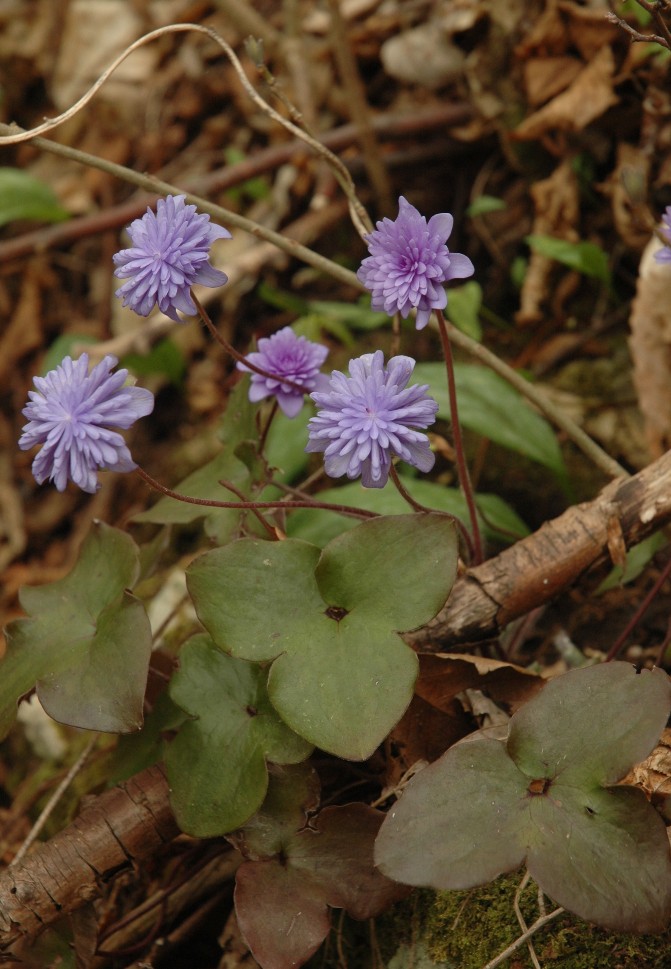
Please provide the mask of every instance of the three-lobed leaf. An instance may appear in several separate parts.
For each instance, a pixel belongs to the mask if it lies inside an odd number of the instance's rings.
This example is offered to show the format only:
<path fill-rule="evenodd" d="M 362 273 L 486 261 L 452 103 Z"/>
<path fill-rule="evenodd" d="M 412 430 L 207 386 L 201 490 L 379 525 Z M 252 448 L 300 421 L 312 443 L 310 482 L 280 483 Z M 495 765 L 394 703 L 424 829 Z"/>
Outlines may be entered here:
<path fill-rule="evenodd" d="M 373 844 L 383 818 L 381 813 L 363 804 L 350 804 L 326 808 L 317 814 L 318 788 L 314 772 L 304 766 L 274 770 L 267 798 L 262 808 L 238 834 L 234 841 L 247 859 L 237 871 L 235 895 L 236 914 L 242 934 L 258 962 L 266 969 L 291 969 L 304 963 L 320 945 L 330 929 L 330 907 L 343 908 L 356 920 L 373 917 L 407 893 L 407 889 L 389 880 L 376 870 L 373 861 Z"/>
<path fill-rule="evenodd" d="M 23 588 L 19 601 L 29 617 L 14 621 L 7 628 L 7 653 L 0 663 L 0 736 L 6 733 L 14 719 L 18 699 L 35 686 L 39 698 L 47 713 L 58 721 L 86 729 L 122 733 L 138 729 L 142 724 L 143 703 L 151 645 L 151 629 L 142 603 L 126 590 L 137 580 L 140 552 L 130 536 L 101 522 L 94 522 L 73 570 L 63 579 L 45 586 Z"/>
<path fill-rule="evenodd" d="M 244 539 L 200 556 L 187 570 L 187 583 L 199 617 L 217 645 L 234 656 L 258 662 L 273 661 L 267 683 L 270 700 L 285 722 L 308 741 L 332 753 L 350 759 L 366 759 L 402 716 L 410 701 L 417 672 L 417 658 L 396 632 L 418 626 L 434 617 L 445 602 L 456 573 L 457 547 L 453 521 L 442 515 L 411 515 L 369 520 L 329 544 L 323 552 L 313 545 L 290 538 L 279 543 Z"/>
<path fill-rule="evenodd" d="M 402 797 L 387 817 L 376 842 L 376 861 L 383 872 L 406 883 L 452 889 L 470 888 L 517 867 L 524 861 L 541 888 L 557 902 L 587 920 L 618 931 L 661 931 L 671 915 L 671 858 L 664 823 L 639 790 L 614 784 L 631 766 L 649 753 L 664 727 L 671 707 L 671 689 L 667 675 L 660 670 L 638 672 L 628 663 L 611 663 L 575 670 L 555 679 L 512 717 L 507 742 L 477 737 L 455 745 L 410 782 Z"/>
<path fill-rule="evenodd" d="M 266 671 L 260 667 L 229 656 L 218 650 L 207 635 L 192 636 L 180 652 L 180 668 L 170 681 L 170 699 L 192 718 L 181 725 L 176 736 L 167 746 L 165 760 L 171 791 L 171 801 L 176 818 L 182 830 L 196 837 L 212 837 L 231 831 L 249 819 L 263 802 L 268 784 L 267 760 L 277 763 L 296 763 L 308 757 L 312 747 L 281 721 L 269 701 L 266 688 Z"/>

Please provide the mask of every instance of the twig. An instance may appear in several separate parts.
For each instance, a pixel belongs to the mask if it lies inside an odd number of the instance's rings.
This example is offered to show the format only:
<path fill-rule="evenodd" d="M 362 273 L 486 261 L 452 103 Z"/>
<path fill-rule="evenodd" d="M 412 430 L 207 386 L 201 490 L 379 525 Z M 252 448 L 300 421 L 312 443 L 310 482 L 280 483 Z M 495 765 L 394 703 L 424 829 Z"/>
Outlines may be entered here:
<path fill-rule="evenodd" d="M 379 517 L 378 513 L 363 509 L 331 503 L 321 502 L 317 499 L 306 500 L 246 501 L 223 501 L 186 495 L 175 491 L 163 485 L 138 466 L 134 470 L 151 488 L 164 496 L 186 503 L 217 509 L 251 510 L 260 509 L 286 509 L 309 508 L 331 511 L 348 516 L 363 518 L 370 518 Z"/>
<path fill-rule="evenodd" d="M 85 747 L 60 783 L 56 788 L 47 802 L 23 843 L 9 865 L 15 865 L 22 861 L 27 852 L 38 836 L 61 798 L 76 776 L 82 769 L 98 739 L 97 732 L 90 739 Z"/>
<path fill-rule="evenodd" d="M 361 148 L 367 173 L 376 196 L 378 205 L 383 213 L 391 211 L 393 204 L 391 183 L 370 120 L 370 113 L 358 66 L 349 43 L 341 10 L 339 0 L 328 0 L 331 23 L 331 38 L 339 74 L 345 90 L 349 112 L 358 129 Z"/>
<path fill-rule="evenodd" d="M 515 893 L 513 904 L 514 910 L 520 927 L 524 933 L 528 932 L 528 927 L 521 910 L 520 904 L 521 896 L 531 877 L 527 869 Z M 541 969 L 533 944 L 529 938 L 527 941 L 527 948 L 535 969 Z"/>
<path fill-rule="evenodd" d="M 361 287 L 355 274 L 281 234 L 276 232 L 221 206 L 153 176 L 142 174 L 125 167 L 74 148 L 40 137 L 33 137 L 32 142 L 38 148 L 102 171 L 156 195 L 185 195 L 187 200 L 218 221 L 247 232 L 256 237 L 271 243 L 280 249 L 349 286 Z M 22 131 L 17 126 L 0 124 L 0 133 Z"/>
<path fill-rule="evenodd" d="M 627 639 L 639 622 L 656 596 L 662 586 L 666 581 L 671 573 L 671 559 L 670 557 L 657 580 L 637 609 L 633 616 L 614 644 L 613 644 L 606 657 L 606 661 L 612 661 L 617 656 L 624 645 Z"/>
<path fill-rule="evenodd" d="M 527 381 L 511 367 L 484 346 L 468 336 L 446 319 L 447 332 L 452 342 L 501 376 L 539 409 L 548 419 L 562 430 L 587 457 L 608 476 L 613 478 L 629 476 L 628 472 L 579 427 L 579 425 L 532 384 Z"/>
<path fill-rule="evenodd" d="M 520 937 L 496 957 L 485 965 L 482 969 L 495 969 L 504 962 L 541 928 L 549 922 L 555 919 L 565 911 L 564 907 L 559 907 L 552 912 L 544 916 L 539 917 Z"/>

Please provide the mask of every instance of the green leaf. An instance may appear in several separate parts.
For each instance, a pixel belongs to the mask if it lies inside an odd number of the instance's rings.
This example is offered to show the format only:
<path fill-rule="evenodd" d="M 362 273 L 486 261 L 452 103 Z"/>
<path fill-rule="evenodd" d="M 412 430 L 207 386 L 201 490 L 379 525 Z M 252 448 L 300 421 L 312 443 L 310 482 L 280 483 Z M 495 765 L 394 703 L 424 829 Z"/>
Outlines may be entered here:
<path fill-rule="evenodd" d="M 313 748 L 283 724 L 268 701 L 265 670 L 226 655 L 216 648 L 207 635 L 198 635 L 187 641 L 180 654 L 180 670 L 173 676 L 170 686 L 170 699 L 194 719 L 184 723 L 167 747 L 165 760 L 171 791 L 171 801 L 176 818 L 182 830 L 196 837 L 212 837 L 231 831 L 248 820 L 262 804 L 268 784 L 267 759 L 279 763 L 296 763 L 308 757 Z"/>
<path fill-rule="evenodd" d="M 170 382 L 176 385 L 181 384 L 186 368 L 185 358 L 175 342 L 169 339 L 165 339 L 158 342 L 147 354 L 128 354 L 121 361 L 121 365 L 129 369 L 138 376 L 157 374 L 167 377 Z"/>
<path fill-rule="evenodd" d="M 128 535 L 100 522 L 95 522 L 82 548 L 77 564 L 66 578 L 42 587 L 24 588 L 20 594 L 20 602 L 30 618 L 16 620 L 7 627 L 7 654 L 0 663 L 0 736 L 6 733 L 14 718 L 18 699 L 34 686 L 46 712 L 56 720 L 86 729 L 121 733 L 138 729 L 142 723 L 142 710 L 151 645 L 151 629 L 142 603 L 128 592 L 138 574 L 138 548 Z"/>
<path fill-rule="evenodd" d="M 410 781 L 399 803 L 389 813 L 376 842 L 376 863 L 388 876 L 413 884 L 452 889 L 473 887 L 517 866 L 523 861 L 543 891 L 580 917 L 616 931 L 662 931 L 671 915 L 671 858 L 665 825 L 639 789 L 609 786 L 649 753 L 666 723 L 671 706 L 669 678 L 660 670 L 638 672 L 628 663 L 611 663 L 575 670 L 556 678 L 511 718 L 508 743 L 480 737 L 461 742 Z"/>
<path fill-rule="evenodd" d="M 408 507 L 406 502 L 395 488 L 390 486 L 383 489 L 366 489 L 358 482 L 353 482 L 319 492 L 316 497 L 322 501 L 376 512 L 381 515 L 400 515 L 406 512 Z M 332 539 L 355 526 L 358 519 L 331 512 L 311 508 L 292 511 L 287 523 L 287 534 L 323 546 Z M 527 526 L 504 500 L 494 494 L 477 494 L 476 503 L 488 520 L 482 523 L 484 534 L 489 538 L 506 542 L 523 537 L 529 533 Z M 400 480 L 414 498 L 426 507 L 455 516 L 464 522 L 468 522 L 468 511 L 464 497 L 458 489 L 447 487 L 422 478 L 410 478 L 400 474 Z"/>
<path fill-rule="evenodd" d="M 235 502 L 239 500 L 235 494 L 219 484 L 220 480 L 230 481 L 243 495 L 249 495 L 251 484 L 250 468 L 240 456 L 247 457 L 250 443 L 254 443 L 259 439 L 254 420 L 255 409 L 248 401 L 245 382 L 241 381 L 236 387 L 230 398 L 220 426 L 220 436 L 223 446 L 222 451 L 209 462 L 189 475 L 172 489 L 176 492 L 196 498 Z M 161 497 L 151 508 L 134 516 L 133 521 L 158 524 L 187 524 L 205 518 L 205 530 L 207 535 L 219 543 L 227 542 L 238 530 L 243 512 L 183 502 L 169 497 Z"/>
<path fill-rule="evenodd" d="M 274 660 L 268 679 L 268 696 L 284 721 L 308 741 L 343 758 L 366 759 L 401 717 L 411 699 L 418 660 L 395 631 L 400 627 L 418 626 L 432 618 L 444 604 L 455 577 L 456 543 L 453 523 L 444 516 L 428 515 L 378 519 L 364 523 L 324 550 L 292 538 L 276 543 L 244 539 L 198 557 L 187 570 L 187 583 L 199 618 L 218 646 L 238 657 L 259 662 Z"/>
<path fill-rule="evenodd" d="M 583 789 L 560 777 L 546 797 L 533 797 L 529 809 L 531 825 L 527 862 L 528 871 L 546 893 L 557 902 L 587 920 L 617 932 L 658 932 L 666 928 L 671 914 L 671 868 L 666 830 L 663 820 L 650 805 L 642 791 L 628 787 Z"/>
<path fill-rule="evenodd" d="M 667 674 L 659 668 L 637 672 L 630 663 L 617 662 L 576 669 L 551 680 L 539 694 L 517 712 L 511 722 L 507 747 L 510 757 L 529 777 L 554 777 L 560 764 L 562 780 L 568 783 L 613 784 L 626 774 L 632 765 L 644 759 L 654 746 L 666 724 L 671 706 L 671 683 Z M 599 729 L 597 725 L 607 725 L 607 729 Z"/>
<path fill-rule="evenodd" d="M 506 209 L 506 203 L 500 198 L 488 195 L 481 195 L 472 201 L 465 212 L 469 217 L 473 218 L 497 211 L 501 211 Z"/>
<path fill-rule="evenodd" d="M 659 531 L 652 534 L 646 539 L 630 548 L 627 552 L 624 566 L 615 565 L 608 575 L 597 588 L 596 593 L 601 594 L 609 590 L 634 581 L 644 570 L 658 551 L 667 545 L 667 540 L 663 532 Z"/>
<path fill-rule="evenodd" d="M 595 278 L 608 285 L 611 280 L 608 255 L 601 247 L 593 243 L 583 241 L 579 242 L 572 242 L 547 235 L 531 234 L 524 239 L 533 250 L 589 277 Z"/>
<path fill-rule="evenodd" d="M 356 331 L 372 331 L 390 324 L 389 314 L 371 309 L 369 296 L 362 296 L 357 302 L 351 303 L 318 300 L 309 302 L 309 307 L 312 312 L 326 318 L 330 317 L 338 320 L 345 324 L 350 329 Z"/>
<path fill-rule="evenodd" d="M 487 368 L 475 365 L 455 364 L 455 374 L 461 423 L 470 430 L 474 431 L 494 442 L 526 456 L 550 469 L 562 479 L 566 478 L 567 473 L 555 434 L 547 421 L 531 408 L 524 398 L 501 377 Z M 439 416 L 447 421 L 451 418 L 444 366 L 438 363 L 426 363 L 416 365 L 413 377 L 417 382 L 429 384 L 431 394 L 439 404 Z"/>
<path fill-rule="evenodd" d="M 322 597 L 327 603 L 347 609 L 350 614 L 370 613 L 370 623 L 376 623 L 382 615 L 388 627 L 397 630 L 408 630 L 419 626 L 440 611 L 446 600 L 446 588 L 450 589 L 456 576 L 457 552 L 453 523 L 448 519 L 434 514 L 376 518 L 332 540 L 322 553 L 316 569 L 316 580 Z"/>
<path fill-rule="evenodd" d="M 16 220 L 32 220 L 44 222 L 59 222 L 70 218 L 70 213 L 61 206 L 52 190 L 44 183 L 23 171 L 9 167 L 1 167 L 0 172 L 0 227 Z"/>
<path fill-rule="evenodd" d="M 57 367 L 67 355 L 79 357 L 82 345 L 95 345 L 99 343 L 99 340 L 86 334 L 70 333 L 58 336 L 50 346 L 43 359 L 41 371 L 43 376 Z"/>
<path fill-rule="evenodd" d="M 459 329 L 479 342 L 482 337 L 482 329 L 479 318 L 479 313 L 482 302 L 482 290 L 478 282 L 470 281 L 462 285 L 450 289 L 446 311 L 447 317 Z"/>
<path fill-rule="evenodd" d="M 529 781 L 508 757 L 504 744 L 496 739 L 471 738 L 453 746 L 441 757 L 425 768 L 408 783 L 399 802 L 391 809 L 376 841 L 374 860 L 382 872 L 403 883 L 443 889 L 467 889 L 491 880 L 500 874 L 518 868 L 524 860 L 524 798 Z"/>

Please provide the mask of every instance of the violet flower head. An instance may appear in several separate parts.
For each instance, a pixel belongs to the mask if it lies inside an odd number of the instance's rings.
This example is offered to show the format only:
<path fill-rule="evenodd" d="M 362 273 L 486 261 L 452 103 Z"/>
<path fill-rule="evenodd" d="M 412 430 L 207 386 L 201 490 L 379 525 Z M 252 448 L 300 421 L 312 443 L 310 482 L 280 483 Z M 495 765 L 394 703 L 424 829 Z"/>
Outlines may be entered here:
<path fill-rule="evenodd" d="M 453 216 L 448 213 L 436 214 L 428 221 L 402 195 L 399 199 L 399 216 L 393 221 L 387 218 L 377 222 L 376 229 L 365 237 L 370 255 L 364 259 L 357 273 L 359 279 L 372 295 L 372 308 L 392 315 L 398 312 L 405 319 L 413 307 L 417 309 L 416 328 L 420 330 L 426 326 L 433 309 L 444 309 L 447 304 L 447 297 L 443 284 L 453 279 L 471 276 L 475 270 L 471 260 L 463 254 L 450 252 L 446 244 L 453 227 Z"/>
<path fill-rule="evenodd" d="M 185 196 L 169 196 L 158 200 L 156 214 L 149 207 L 143 217 L 135 220 L 127 227 L 133 246 L 114 254 L 115 276 L 130 279 L 115 292 L 123 303 L 141 316 L 148 316 L 156 303 L 161 312 L 177 322 L 181 322 L 178 311 L 188 315 L 195 315 L 197 310 L 190 293 L 191 286 L 196 283 L 211 287 L 224 285 L 229 279 L 224 272 L 214 269 L 209 262 L 210 247 L 215 240 L 232 237 L 227 230 L 210 222 L 210 215 L 197 213 L 196 205 L 185 205 Z"/>
<path fill-rule="evenodd" d="M 364 487 L 381 488 L 387 483 L 392 456 L 396 455 L 423 472 L 430 471 L 435 461 L 427 436 L 416 429 L 425 429 L 435 421 L 438 405 L 427 393 L 428 385 L 407 386 L 416 362 L 409 356 L 394 356 L 385 367 L 383 352 L 379 350 L 350 361 L 350 377 L 336 370 L 332 373 L 328 392 L 314 392 L 311 397 L 320 409 L 308 423 L 308 452 L 324 452 L 326 474 L 334 478 L 345 474 L 352 479 L 361 476 Z"/>
<path fill-rule="evenodd" d="M 662 216 L 662 227 L 659 232 L 663 240 L 665 240 L 665 245 L 654 253 L 655 260 L 660 263 L 667 263 L 671 262 L 671 206 L 668 206 Z"/>
<path fill-rule="evenodd" d="M 29 402 L 22 412 L 28 420 L 18 444 L 23 451 L 42 444 L 33 462 L 32 472 L 39 485 L 49 478 L 62 493 L 69 479 L 86 492 L 95 493 L 98 488 L 97 471 L 102 469 L 123 472 L 132 471 L 136 466 L 122 436 L 114 428 L 128 429 L 138 418 L 148 415 L 153 410 L 154 398 L 149 390 L 124 385 L 128 375 L 127 369 L 110 372 L 118 362 L 114 356 L 107 355 L 88 373 L 88 356 L 85 352 L 75 362 L 67 355 L 59 366 L 42 377 L 34 377 L 35 390 L 29 392 Z"/>
<path fill-rule="evenodd" d="M 261 338 L 258 342 L 258 351 L 249 353 L 246 357 L 252 364 L 277 377 L 267 377 L 252 371 L 242 363 L 236 364 L 239 370 L 251 372 L 250 401 L 256 402 L 271 396 L 276 397 L 280 408 L 287 417 L 294 418 L 300 411 L 303 404 L 303 392 L 283 381 L 287 379 L 300 386 L 308 393 L 318 388 L 321 382 L 327 383 L 327 378 L 318 372 L 328 354 L 328 348 L 299 336 L 288 326 L 267 338 Z"/>

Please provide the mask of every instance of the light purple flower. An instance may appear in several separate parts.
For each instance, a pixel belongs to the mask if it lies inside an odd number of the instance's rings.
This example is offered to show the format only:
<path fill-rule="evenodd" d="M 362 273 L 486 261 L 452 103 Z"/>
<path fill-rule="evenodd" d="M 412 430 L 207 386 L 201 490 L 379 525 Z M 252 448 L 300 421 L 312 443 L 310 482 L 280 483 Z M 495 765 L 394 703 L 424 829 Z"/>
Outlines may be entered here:
<path fill-rule="evenodd" d="M 657 262 L 664 263 L 671 262 L 671 206 L 668 206 L 662 216 L 662 227 L 659 231 L 661 236 L 665 242 L 665 246 L 654 253 L 654 257 Z"/>
<path fill-rule="evenodd" d="M 306 452 L 324 452 L 326 474 L 334 478 L 345 474 L 352 479 L 361 476 L 364 487 L 382 488 L 387 482 L 392 456 L 397 456 L 425 473 L 432 468 L 435 461 L 427 436 L 414 428 L 426 428 L 435 421 L 438 405 L 427 393 L 428 385 L 407 385 L 416 362 L 409 356 L 395 356 L 385 365 L 382 351 L 378 350 L 350 361 L 350 377 L 336 370 L 331 374 L 329 391 L 312 393 L 311 397 L 321 410 L 308 423 L 309 438 Z"/>
<path fill-rule="evenodd" d="M 156 214 L 149 208 L 142 218 L 134 220 L 127 229 L 134 247 L 117 252 L 112 258 L 116 266 L 115 275 L 120 278 L 130 277 L 129 281 L 116 290 L 116 295 L 141 316 L 148 316 L 156 303 L 163 314 L 180 323 L 177 311 L 194 316 L 197 311 L 190 293 L 191 286 L 196 283 L 211 287 L 224 285 L 229 279 L 224 272 L 214 269 L 209 263 L 209 249 L 215 240 L 232 237 L 227 230 L 210 222 L 209 214 L 197 214 L 196 205 L 185 205 L 185 196 L 169 196 L 158 200 Z"/>
<path fill-rule="evenodd" d="M 251 370 L 250 401 L 255 402 L 274 395 L 286 417 L 293 418 L 300 412 L 303 404 L 303 393 L 281 379 L 288 379 L 308 393 L 318 388 L 322 378 L 325 383 L 328 379 L 318 372 L 328 354 L 328 348 L 296 335 L 290 327 L 285 327 L 268 338 L 261 338 L 258 342 L 258 352 L 250 352 L 246 357 L 251 363 L 277 377 L 266 377 Z M 243 363 L 237 363 L 237 369 L 244 371 L 250 371 Z"/>
<path fill-rule="evenodd" d="M 40 444 L 42 448 L 33 461 L 32 472 L 38 483 L 42 484 L 48 477 L 62 493 L 69 479 L 86 492 L 93 493 L 98 489 L 97 471 L 101 469 L 124 472 L 133 470 L 136 466 L 122 436 L 113 427 L 128 429 L 138 418 L 148 415 L 153 410 L 154 398 L 149 390 L 124 385 L 128 375 L 127 369 L 110 372 L 118 362 L 114 356 L 108 355 L 88 372 L 88 356 L 85 352 L 75 362 L 67 355 L 62 363 L 43 377 L 34 377 L 35 390 L 29 392 L 29 402 L 22 412 L 28 421 L 18 444 L 24 451 Z"/>
<path fill-rule="evenodd" d="M 426 326 L 433 309 L 444 309 L 447 304 L 447 297 L 443 284 L 452 279 L 469 277 L 475 270 L 470 259 L 461 253 L 451 253 L 445 243 L 452 231 L 453 217 L 448 213 L 436 214 L 428 221 L 402 195 L 399 199 L 399 216 L 393 221 L 387 218 L 377 222 L 377 228 L 365 237 L 370 255 L 364 259 L 357 273 L 359 279 L 372 295 L 372 308 L 392 315 L 398 312 L 405 319 L 413 307 L 417 309 L 416 326 L 418 330 Z"/>

